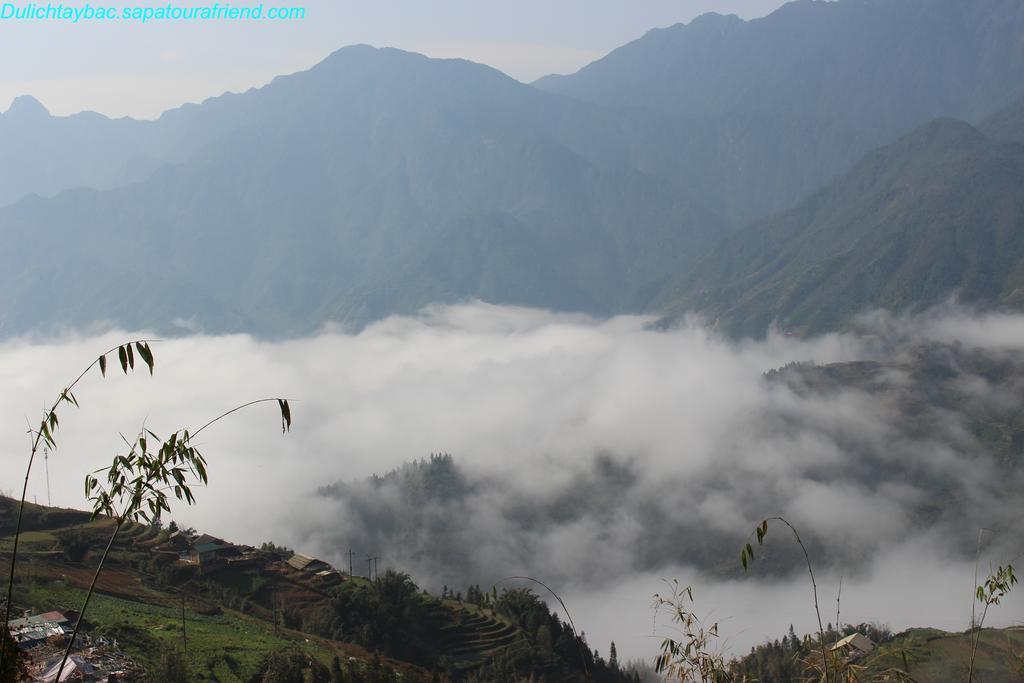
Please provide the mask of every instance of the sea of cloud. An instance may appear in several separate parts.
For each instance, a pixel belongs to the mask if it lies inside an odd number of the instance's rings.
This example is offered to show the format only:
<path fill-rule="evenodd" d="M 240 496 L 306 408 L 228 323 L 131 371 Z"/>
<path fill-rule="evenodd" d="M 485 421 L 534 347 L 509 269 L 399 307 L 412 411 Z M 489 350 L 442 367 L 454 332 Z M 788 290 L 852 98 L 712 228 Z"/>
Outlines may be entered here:
<path fill-rule="evenodd" d="M 153 344 L 157 371 L 123 376 L 113 356 L 105 379 L 91 372 L 76 390 L 81 409 L 62 408 L 57 449 L 31 473 L 29 500 L 83 508 L 82 477 L 110 460 L 142 425 L 159 434 L 202 423 L 236 405 L 269 395 L 292 398 L 293 430 L 282 435 L 276 405 L 263 404 L 233 415 L 201 435 L 211 477 L 193 509 L 174 508 L 174 520 L 243 543 L 274 541 L 347 565 L 348 548 L 378 555 L 435 590 L 449 577 L 492 583 L 515 573 L 537 576 L 559 589 L 591 644 L 603 651 L 614 638 L 622 657 L 650 655 L 670 627 L 664 614 L 655 621 L 649 598 L 673 578 L 695 586 L 698 610 L 720 623 L 725 646 L 737 653 L 794 625 L 807 632 L 815 625 L 809 581 L 783 564 L 737 577 L 738 544 L 762 517 L 784 515 L 806 533 L 814 552 L 831 557 L 820 568 L 821 603 L 833 622 L 839 577 L 843 577 L 842 621 L 965 628 L 970 614 L 976 534 L 984 526 L 981 572 L 1024 551 L 1019 533 L 1006 532 L 1024 512 L 1017 475 L 976 451 L 977 443 L 954 413 L 936 414 L 930 433 L 907 436 L 890 404 L 864 390 L 801 393 L 788 383 L 767 381 L 763 373 L 797 360 L 825 364 L 859 360 L 888 360 L 919 343 L 934 343 L 1003 354 L 1024 351 L 1024 318 L 946 309 L 913 318 L 866 317 L 858 331 L 799 340 L 772 333 L 760 341 L 726 341 L 696 318 L 665 330 L 646 317 L 625 316 L 606 319 L 474 303 L 427 309 L 416 316 L 389 318 L 357 332 L 329 328 L 314 337 L 270 342 L 245 335 L 181 337 Z M 456 524 L 450 510 L 439 516 L 449 543 L 462 542 L 465 558 L 408 553 L 409 542 L 358 528 L 369 517 L 351 501 L 317 495 L 322 485 L 360 480 L 435 452 L 450 452 L 479 495 L 470 496 Z M 1 491 L 20 494 L 28 447 L 27 429 L 61 388 L 101 351 L 146 333 L 111 331 L 0 342 Z M 1021 405 L 1015 394 L 967 373 L 959 381 L 995 411 L 1013 411 Z M 921 516 L 936 486 L 951 487 L 955 505 Z M 1012 623 L 1022 612 L 1019 598 L 993 612 L 993 623 Z M 402 506 L 385 487 L 375 505 Z M 736 559 L 726 567 L 707 561 L 729 552 Z M 790 542 L 777 527 L 769 538 L 780 546 Z"/>

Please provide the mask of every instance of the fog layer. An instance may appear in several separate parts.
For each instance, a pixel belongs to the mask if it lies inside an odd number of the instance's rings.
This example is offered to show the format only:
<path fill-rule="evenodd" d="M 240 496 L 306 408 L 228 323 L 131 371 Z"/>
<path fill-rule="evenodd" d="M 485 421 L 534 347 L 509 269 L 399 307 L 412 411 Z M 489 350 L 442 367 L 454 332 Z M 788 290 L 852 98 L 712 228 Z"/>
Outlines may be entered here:
<path fill-rule="evenodd" d="M 120 437 L 144 426 L 158 433 L 204 421 L 251 398 L 282 395 L 293 398 L 294 430 L 282 436 L 274 405 L 254 406 L 202 434 L 211 480 L 193 509 L 174 509 L 174 520 L 240 542 L 275 541 L 346 566 L 348 549 L 410 572 L 426 588 L 486 586 L 514 574 L 533 574 L 560 589 L 594 647 L 616 638 L 621 656 L 648 655 L 655 649 L 650 598 L 671 577 L 696 585 L 699 606 L 714 614 L 735 651 L 813 621 L 808 586 L 781 526 L 771 529 L 765 554 L 747 577 L 738 573 L 738 550 L 760 518 L 782 514 L 801 529 L 822 575 L 823 600 L 833 611 L 838 576 L 844 576 L 842 621 L 966 627 L 978 529 L 984 527 L 981 571 L 1021 553 L 1020 538 L 1009 530 L 1024 510 L 1020 473 L 1024 319 L 947 309 L 915 318 L 869 317 L 858 332 L 797 341 L 774 334 L 762 341 L 726 342 L 697 319 L 665 332 L 643 317 L 599 319 L 476 303 L 424 310 L 419 316 L 390 318 L 354 334 L 333 328 L 307 339 L 268 343 L 246 336 L 194 336 L 155 343 L 156 375 L 89 374 L 76 393 L 82 408 L 62 411 L 57 451 L 48 457 L 52 504 L 82 508 L 81 479 L 119 451 Z M 112 332 L 47 339 L 16 339 L 0 344 L 2 490 L 18 492 L 27 454 L 26 424 L 100 351 L 141 333 Z M 452 454 L 458 490 L 413 500 L 400 484 L 365 479 L 439 452 Z M 28 497 L 48 501 L 44 461 L 33 471 Z M 993 614 L 1005 622 L 1020 613 L 1018 601 Z M 769 373 L 796 360 L 807 364 Z"/>

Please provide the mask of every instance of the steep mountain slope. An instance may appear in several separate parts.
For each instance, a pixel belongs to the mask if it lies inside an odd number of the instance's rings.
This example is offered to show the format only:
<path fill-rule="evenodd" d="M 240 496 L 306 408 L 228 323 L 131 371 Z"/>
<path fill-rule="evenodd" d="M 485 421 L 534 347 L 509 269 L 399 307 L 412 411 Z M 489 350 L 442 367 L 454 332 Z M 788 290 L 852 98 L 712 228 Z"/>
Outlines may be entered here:
<path fill-rule="evenodd" d="M 987 135 L 996 140 L 1024 143 L 1024 99 L 993 114 L 980 123 L 978 128 Z"/>
<path fill-rule="evenodd" d="M 1024 680 L 1024 659 L 1021 654 L 1024 643 L 1024 628 L 1017 626 L 1004 629 L 985 628 L 979 632 L 970 630 L 963 633 L 951 633 L 931 628 L 915 628 L 896 635 L 894 639 L 880 647 L 860 663 L 865 669 L 864 678 L 882 675 L 893 669 L 903 670 L 919 683 L 938 683 L 965 675 L 969 669 L 977 637 L 977 652 L 974 658 L 974 676 L 989 683 L 1019 683 Z"/>
<path fill-rule="evenodd" d="M 145 177 L 166 159 L 155 154 L 146 123 L 128 120 L 114 121 L 97 114 L 85 113 L 69 117 L 52 117 L 36 99 L 27 96 L 16 99 L 6 113 L 0 113 L 0 157 L 5 161 L 0 166 L 0 207 L 29 194 L 50 195 L 72 187 L 87 186 L 103 189 L 115 187 Z"/>
<path fill-rule="evenodd" d="M 677 313 L 694 308 L 714 317 L 731 333 L 759 335 L 774 321 L 789 332 L 810 333 L 837 328 L 864 310 L 880 307 L 896 311 L 933 305 L 955 295 L 963 302 L 1019 308 L 1024 301 L 1024 146 L 992 140 L 964 122 L 939 118 L 895 143 L 868 154 L 848 175 L 791 210 L 726 238 L 694 271 L 677 279 L 661 297 L 661 305 Z"/>
<path fill-rule="evenodd" d="M 183 657 L 192 681 L 258 681 L 275 653 L 298 650 L 326 667 L 343 663 L 347 675 L 330 680 L 378 681 L 479 680 L 595 680 L 613 683 L 632 680 L 631 672 L 612 666 L 578 642 L 570 629 L 530 590 L 509 587 L 485 597 L 478 585 L 467 591 L 467 597 L 435 597 L 419 589 L 408 574 L 388 569 L 371 578 L 337 572 L 329 578 L 288 565 L 292 552 L 266 543 L 263 550 L 217 541 L 230 548 L 228 556 L 195 563 L 181 558 L 168 530 L 129 522 L 122 528 L 100 575 L 82 630 L 88 636 L 116 638 L 124 652 L 152 673 L 162 651 L 187 640 Z M 90 513 L 27 503 L 20 545 L 18 576 L 32 578 L 16 584 L 13 603 L 19 608 L 41 611 L 78 609 L 114 525 L 110 519 L 91 520 Z M 18 510 L 18 501 L 0 495 L 0 548 L 9 550 Z M 39 644 L 28 654 L 40 662 L 61 651 L 52 644 Z M 200 536 L 185 531 L 188 547 L 194 547 Z M 0 557 L 0 568 L 9 571 L 9 557 Z M 541 625 L 547 631 L 547 643 L 537 637 Z"/>
<path fill-rule="evenodd" d="M 431 302 L 483 296 L 492 301 L 608 313 L 632 305 L 658 280 L 683 267 L 721 235 L 721 222 L 669 183 L 618 164 L 614 124 L 567 99 L 538 92 L 489 68 L 459 60 L 432 60 L 410 53 L 359 46 L 342 50 L 312 70 L 278 80 L 263 90 L 218 100 L 176 116 L 201 116 L 215 127 L 233 118 L 243 121 L 182 164 L 165 167 L 144 182 L 106 192 L 76 190 L 48 200 L 28 199 L 0 211 L 0 232 L 7 246 L 0 260 L 0 333 L 8 334 L 41 324 L 85 325 L 98 319 L 165 329 L 177 318 L 208 330 L 248 330 L 281 334 L 305 332 L 331 319 L 357 324 L 394 312 L 409 312 Z"/>
<path fill-rule="evenodd" d="M 112 119 L 94 112 L 84 112 L 68 116 L 52 116 L 39 101 L 30 96 L 17 97 L 7 111 L 0 114 L 0 157 L 5 161 L 0 167 L 0 206 L 8 205 L 28 195 L 53 196 L 64 190 L 86 187 L 101 190 L 117 188 L 145 179 L 162 166 L 184 162 L 228 132 L 249 126 L 261 118 L 261 110 L 248 111 L 247 95 L 228 94 L 208 101 L 202 105 L 188 105 L 166 112 L 157 120 Z"/>
<path fill-rule="evenodd" d="M 944 115 L 976 121 L 1024 93 L 1024 6 L 1014 0 L 963 3 L 958 0 L 841 0 L 837 2 L 798 0 L 759 20 L 743 21 L 734 16 L 705 15 L 688 24 L 655 30 L 569 76 L 551 76 L 534 83 L 538 88 L 613 107 L 653 109 L 676 122 L 665 139 L 676 143 L 670 155 L 648 159 L 646 170 L 659 173 L 673 172 L 700 186 L 704 177 L 722 178 L 726 184 L 710 187 L 709 206 L 737 222 L 748 221 L 785 208 L 844 170 L 869 149 L 889 142 L 925 121 Z"/>
<path fill-rule="evenodd" d="M 732 295 L 698 303 L 687 280 L 695 261 L 734 227 L 789 207 L 874 147 L 935 113 L 976 118 L 1024 92 L 1024 5 L 1008 0 L 977 3 L 931 0 L 813 2 L 800 0 L 757 22 L 713 15 L 644 36 L 573 76 L 526 86 L 482 65 L 357 46 L 341 50 L 311 70 L 279 78 L 263 88 L 169 111 L 156 121 L 111 120 L 92 114 L 52 118 L 32 99 L 20 99 L 0 120 L 0 204 L 21 200 L 0 209 L 0 336 L 59 325 L 84 326 L 100 320 L 130 326 L 300 335 L 330 320 L 355 325 L 429 304 L 470 298 L 605 314 L 643 308 L 675 276 L 674 285 L 657 300 L 675 310 L 695 304 L 719 309 Z M 993 137 L 1013 141 L 1020 125 L 993 117 Z M 732 286 L 726 274 L 706 270 L 699 276 L 720 290 Z M 855 291 L 844 307 L 855 310 L 872 299 Z M 927 280 L 912 287 L 948 290 L 951 283 Z"/>
<path fill-rule="evenodd" d="M 632 168 L 667 181 L 737 226 L 788 207 L 847 168 L 867 150 L 889 142 L 919 124 L 942 115 L 975 121 L 1024 92 L 1018 76 L 1024 68 L 1024 8 L 1013 0 L 972 3 L 942 0 L 812 2 L 799 0 L 762 19 L 748 22 L 711 13 L 686 24 L 655 30 L 571 76 L 542 78 L 537 88 L 577 99 L 576 107 L 523 94 L 503 101 L 512 117 L 529 120 L 546 135 L 591 160 Z M 32 192 L 46 196 L 75 187 L 111 188 L 144 179 L 158 166 L 190 160 L 198 151 L 240 128 L 257 127 L 305 105 L 310 78 L 300 74 L 277 79 L 272 86 L 168 111 L 156 121 L 109 120 L 95 114 L 48 118 L 31 100 L 22 100 L 10 113 L 0 115 L 0 150 L 8 164 L 0 172 L 0 206 Z M 380 96 L 390 83 L 365 84 Z"/>

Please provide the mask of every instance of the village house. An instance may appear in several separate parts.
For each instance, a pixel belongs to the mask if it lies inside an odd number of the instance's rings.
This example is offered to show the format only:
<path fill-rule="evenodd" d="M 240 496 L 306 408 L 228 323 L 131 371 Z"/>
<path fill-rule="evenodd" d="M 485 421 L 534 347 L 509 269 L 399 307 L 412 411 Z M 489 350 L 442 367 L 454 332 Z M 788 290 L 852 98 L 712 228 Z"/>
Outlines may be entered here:
<path fill-rule="evenodd" d="M 91 683 L 106 683 L 110 681 L 130 681 L 143 680 L 143 671 L 138 665 L 117 648 L 116 640 L 112 643 L 102 638 L 91 638 L 84 636 L 85 645 L 69 657 L 60 678 L 60 683 L 68 681 Z M 32 681 L 57 682 L 57 675 L 63 655 L 63 647 L 48 644 L 42 653 L 36 654 L 28 665 L 28 672 Z"/>
<path fill-rule="evenodd" d="M 70 655 L 60 675 L 60 682 L 69 681 L 93 681 L 98 680 L 96 667 L 79 655 Z M 56 655 L 52 662 L 48 663 L 45 669 L 40 672 L 34 677 L 36 681 L 47 683 L 56 682 L 62 658 Z"/>
<path fill-rule="evenodd" d="M 315 575 L 317 582 L 324 586 L 330 586 L 340 583 L 344 580 L 340 572 L 332 568 L 317 572 Z"/>
<path fill-rule="evenodd" d="M 194 545 L 191 549 L 188 560 L 194 564 L 204 565 L 219 560 L 224 560 L 238 555 L 238 550 L 229 544 L 212 542 Z"/>
<path fill-rule="evenodd" d="M 849 661 L 853 661 L 861 658 L 872 652 L 875 647 L 874 643 L 871 639 L 864 635 L 859 633 L 854 633 L 840 640 L 833 645 L 831 651 L 843 656 Z"/>
<path fill-rule="evenodd" d="M 189 563 L 201 565 L 208 564 L 220 560 L 225 560 L 231 557 L 236 557 L 241 554 L 237 547 L 218 538 L 204 534 L 194 540 L 189 552 Z"/>
<path fill-rule="evenodd" d="M 52 636 L 62 636 L 71 631 L 69 620 L 63 613 L 56 611 L 10 620 L 9 631 L 19 647 L 23 649 L 28 649 L 43 643 Z"/>
<path fill-rule="evenodd" d="M 314 573 L 332 569 L 329 564 L 313 557 L 300 553 L 296 553 L 287 561 L 288 565 L 297 570 Z"/>
<path fill-rule="evenodd" d="M 179 530 L 171 533 L 167 540 L 160 548 L 165 549 L 181 551 L 187 550 L 190 544 L 190 540 L 187 534 Z"/>

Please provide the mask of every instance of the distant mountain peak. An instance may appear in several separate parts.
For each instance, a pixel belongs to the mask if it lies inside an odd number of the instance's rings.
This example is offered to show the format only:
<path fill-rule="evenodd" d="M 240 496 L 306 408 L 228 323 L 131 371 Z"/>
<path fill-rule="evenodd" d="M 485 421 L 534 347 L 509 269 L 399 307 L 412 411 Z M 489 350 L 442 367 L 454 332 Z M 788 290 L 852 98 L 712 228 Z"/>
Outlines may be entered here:
<path fill-rule="evenodd" d="M 461 58 L 436 58 L 417 52 L 391 47 L 377 47 L 366 44 L 356 44 L 337 49 L 312 68 L 309 73 L 328 72 L 346 72 L 370 74 L 369 67 L 399 70 L 404 76 L 413 73 L 420 73 L 424 70 L 451 69 L 459 69 L 461 74 L 474 73 L 487 78 L 512 79 L 499 70 L 487 65 Z"/>
<path fill-rule="evenodd" d="M 891 148 L 898 149 L 902 152 L 910 148 L 939 148 L 946 151 L 970 149 L 986 141 L 986 136 L 975 127 L 964 121 L 949 117 L 941 117 L 928 122 L 900 138 Z"/>
<path fill-rule="evenodd" d="M 704 25 L 719 26 L 740 24 L 747 23 L 735 14 L 723 14 L 711 11 L 700 15 L 691 20 L 687 26 L 700 26 Z"/>
<path fill-rule="evenodd" d="M 27 95 L 15 97 L 6 113 L 7 116 L 16 116 L 20 118 L 35 117 L 45 117 L 50 115 L 49 112 L 43 104 L 33 96 Z"/>

